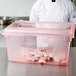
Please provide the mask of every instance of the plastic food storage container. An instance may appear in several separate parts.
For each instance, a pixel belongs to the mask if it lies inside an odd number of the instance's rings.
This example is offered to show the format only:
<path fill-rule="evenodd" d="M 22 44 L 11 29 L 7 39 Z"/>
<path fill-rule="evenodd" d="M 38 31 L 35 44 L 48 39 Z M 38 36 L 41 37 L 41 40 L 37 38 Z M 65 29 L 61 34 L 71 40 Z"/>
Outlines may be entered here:
<path fill-rule="evenodd" d="M 69 60 L 70 43 L 71 43 L 73 37 L 74 39 L 74 32 L 75 28 L 74 24 L 70 23 L 58 22 L 38 22 L 22 21 L 17 21 L 13 23 L 3 30 L 2 33 L 4 36 L 6 43 L 7 50 L 8 56 L 9 61 L 15 62 L 28 63 L 36 63 L 45 64 L 62 65 L 67 65 Z"/>

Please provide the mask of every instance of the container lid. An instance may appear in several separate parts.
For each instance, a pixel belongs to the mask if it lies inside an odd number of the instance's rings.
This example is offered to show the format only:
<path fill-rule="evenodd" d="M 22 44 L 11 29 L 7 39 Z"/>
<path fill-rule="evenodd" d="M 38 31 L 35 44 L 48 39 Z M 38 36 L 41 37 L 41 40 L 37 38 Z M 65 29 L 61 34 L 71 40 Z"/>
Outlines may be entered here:
<path fill-rule="evenodd" d="M 5 35 L 21 35 L 25 34 L 30 35 L 45 35 L 52 36 L 50 35 L 59 36 L 67 36 L 74 37 L 75 25 L 71 23 L 67 22 L 39 22 L 25 21 L 16 21 L 10 25 L 2 31 L 2 34 Z"/>

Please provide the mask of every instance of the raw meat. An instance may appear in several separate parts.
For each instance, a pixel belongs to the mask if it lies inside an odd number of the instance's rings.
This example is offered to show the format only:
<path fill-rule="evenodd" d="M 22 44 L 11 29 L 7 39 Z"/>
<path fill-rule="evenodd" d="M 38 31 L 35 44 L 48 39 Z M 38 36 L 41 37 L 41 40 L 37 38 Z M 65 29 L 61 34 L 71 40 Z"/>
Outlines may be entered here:
<path fill-rule="evenodd" d="M 36 49 L 32 50 L 34 49 L 30 50 L 32 49 L 28 50 L 29 49 L 25 50 L 25 54 L 23 54 L 26 60 L 26 61 L 31 62 L 35 63 L 34 62 L 36 63 L 45 64 L 48 62 L 49 62 L 52 63 L 50 62 L 61 63 L 66 63 L 66 59 L 64 55 L 65 54 L 54 54 L 53 51 L 44 49 Z M 23 53 L 24 53 L 24 52 L 23 51 Z"/>
<path fill-rule="evenodd" d="M 25 55 L 26 60 L 28 61 L 41 63 L 46 63 L 47 61 L 51 61 L 49 60 L 53 58 L 53 54 L 50 50 L 50 52 L 45 49 L 36 49 L 33 51 L 27 51 L 27 53 Z"/>

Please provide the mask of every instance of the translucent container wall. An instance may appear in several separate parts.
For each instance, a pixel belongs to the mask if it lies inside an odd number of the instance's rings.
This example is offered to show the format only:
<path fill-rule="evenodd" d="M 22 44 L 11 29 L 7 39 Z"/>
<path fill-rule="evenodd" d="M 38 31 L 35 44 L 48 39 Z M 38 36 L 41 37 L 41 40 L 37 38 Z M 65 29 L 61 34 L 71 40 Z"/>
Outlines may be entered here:
<path fill-rule="evenodd" d="M 70 23 L 64 23 L 60 22 L 62 23 L 54 22 L 38 22 L 22 21 L 17 21 L 13 23 L 2 31 L 2 35 L 3 34 L 5 38 L 6 44 L 8 55 L 9 62 L 10 61 L 14 62 L 29 63 L 36 63 L 45 64 L 62 65 L 67 65 L 69 60 L 70 43 L 71 43 L 73 37 L 74 39 L 74 32 L 75 28 L 74 24 Z"/>

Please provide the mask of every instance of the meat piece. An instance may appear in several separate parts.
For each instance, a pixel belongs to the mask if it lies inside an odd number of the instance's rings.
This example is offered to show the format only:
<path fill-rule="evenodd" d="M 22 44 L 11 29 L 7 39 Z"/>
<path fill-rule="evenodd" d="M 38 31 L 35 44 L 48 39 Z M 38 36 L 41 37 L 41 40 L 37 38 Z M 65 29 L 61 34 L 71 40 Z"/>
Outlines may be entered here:
<path fill-rule="evenodd" d="M 46 57 L 48 57 L 52 58 L 53 57 L 53 53 L 51 52 L 46 52 L 42 54 Z"/>
<path fill-rule="evenodd" d="M 44 53 L 44 57 L 48 58 L 47 59 L 48 62 L 52 57 L 53 59 L 53 53 L 48 51 Z"/>
<path fill-rule="evenodd" d="M 54 61 L 59 63 L 64 60 L 65 60 L 65 53 L 60 53 L 58 54 L 54 54 L 54 58 L 53 56 Z"/>
<path fill-rule="evenodd" d="M 34 54 L 34 58 L 35 57 L 39 58 L 43 56 L 43 52 L 42 54 L 39 50 L 39 52 L 37 52 Z"/>
<path fill-rule="evenodd" d="M 47 61 L 46 57 L 41 57 L 38 62 L 41 63 L 46 63 L 46 59 Z"/>
<path fill-rule="evenodd" d="M 35 60 L 35 62 L 38 62 L 40 58 L 38 56 Z"/>
<path fill-rule="evenodd" d="M 47 55 L 51 58 L 53 58 L 53 53 L 52 52 Z"/>
<path fill-rule="evenodd" d="M 29 61 L 33 62 L 37 59 L 29 53 L 30 54 L 26 55 L 26 60 Z"/>
<path fill-rule="evenodd" d="M 39 51 L 43 52 L 47 52 L 47 50 L 46 49 L 42 49 Z"/>

